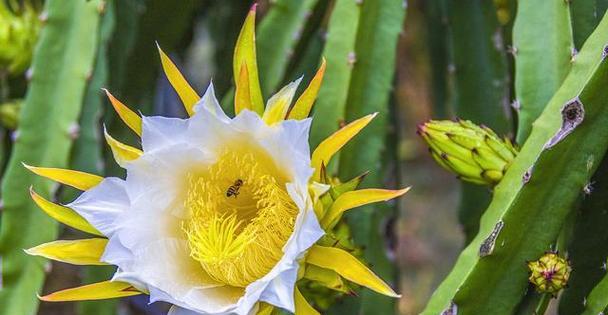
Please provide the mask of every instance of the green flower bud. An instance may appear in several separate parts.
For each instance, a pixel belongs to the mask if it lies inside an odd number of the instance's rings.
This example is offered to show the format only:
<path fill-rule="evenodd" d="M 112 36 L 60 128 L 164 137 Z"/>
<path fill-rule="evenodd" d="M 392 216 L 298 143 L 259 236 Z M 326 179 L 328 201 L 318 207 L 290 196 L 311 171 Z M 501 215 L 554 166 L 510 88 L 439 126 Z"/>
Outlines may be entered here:
<path fill-rule="evenodd" d="M 24 72 L 31 62 L 34 46 L 36 42 L 41 23 L 38 17 L 38 11 L 27 1 L 16 7 L 8 7 L 5 1 L 0 1 L 0 72 L 3 72 L 15 75 Z"/>
<path fill-rule="evenodd" d="M 434 159 L 444 168 L 457 174 L 459 178 L 465 181 L 485 185 L 495 185 L 500 181 L 518 152 L 511 142 L 507 139 L 501 139 L 490 129 L 484 126 L 479 126 L 467 120 L 451 121 L 447 120 L 439 121 L 432 120 L 418 126 L 417 132 L 426 142 Z"/>
<path fill-rule="evenodd" d="M 537 291 L 541 293 L 549 293 L 556 297 L 558 292 L 566 286 L 570 275 L 571 269 L 569 262 L 565 259 L 561 257 L 556 253 L 552 252 L 548 252 L 535 261 L 528 262 L 528 267 L 530 271 L 529 281 L 535 286 Z"/>

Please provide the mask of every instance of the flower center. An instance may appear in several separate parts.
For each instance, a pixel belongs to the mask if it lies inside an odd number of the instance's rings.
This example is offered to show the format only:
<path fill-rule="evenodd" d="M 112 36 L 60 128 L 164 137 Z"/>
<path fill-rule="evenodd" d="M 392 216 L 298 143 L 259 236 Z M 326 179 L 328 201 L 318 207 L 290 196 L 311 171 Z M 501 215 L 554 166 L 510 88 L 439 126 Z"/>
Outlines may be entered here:
<path fill-rule="evenodd" d="M 191 254 L 214 280 L 231 286 L 244 287 L 266 275 L 276 264 L 283 255 L 283 247 L 293 231 L 298 209 L 285 189 L 286 178 L 274 167 L 274 162 L 263 152 L 230 152 L 224 154 L 203 174 L 189 176 L 189 188 L 185 206 L 190 211 L 191 217 L 183 222 L 183 229 L 187 236 Z"/>

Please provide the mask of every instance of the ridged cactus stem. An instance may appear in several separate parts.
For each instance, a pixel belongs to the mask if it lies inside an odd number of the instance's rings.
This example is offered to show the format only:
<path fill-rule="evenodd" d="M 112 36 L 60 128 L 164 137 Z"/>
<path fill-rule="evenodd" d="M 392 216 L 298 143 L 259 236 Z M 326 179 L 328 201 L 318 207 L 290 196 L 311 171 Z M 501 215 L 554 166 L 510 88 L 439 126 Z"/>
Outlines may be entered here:
<path fill-rule="evenodd" d="M 99 29 L 99 43 L 95 62 L 95 66 L 84 97 L 82 113 L 79 122 L 79 135 L 74 144 L 72 152 L 70 168 L 94 174 L 103 174 L 104 165 L 102 157 L 102 147 L 103 143 L 100 128 L 100 124 L 103 102 L 106 98 L 101 89 L 108 85 L 108 43 L 114 30 L 115 18 L 115 1 L 108 0 L 105 5 L 104 13 Z M 82 302 L 77 305 L 78 313 L 82 315 L 92 314 L 101 315 L 112 315 L 116 314 L 117 301 L 113 300 L 101 301 L 90 301 Z M 107 280 L 111 278 L 115 268 L 111 266 L 85 266 L 83 273 L 83 285 Z M 77 191 L 65 189 L 63 199 L 71 202 L 77 195 Z"/>
<path fill-rule="evenodd" d="M 378 117 L 347 146 L 343 149 L 340 156 L 339 173 L 341 178 L 352 178 L 366 171 L 371 171 L 362 184 L 369 187 L 382 186 L 387 163 L 386 140 L 389 127 L 391 86 L 393 79 L 397 53 L 397 45 L 402 29 L 406 11 L 401 0 L 380 0 L 376 1 L 364 1 L 361 7 L 361 18 L 357 32 L 356 53 L 358 60 L 354 65 L 352 76 L 350 81 L 345 115 L 348 122 L 370 113 L 379 112 Z M 364 257 L 367 262 L 374 266 L 374 270 L 382 277 L 390 281 L 396 279 L 396 270 L 388 258 L 385 246 L 387 236 L 394 231 L 384 231 L 385 223 L 395 217 L 395 211 L 388 206 L 369 206 L 349 214 L 347 218 L 357 244 L 365 247 Z M 394 312 L 395 306 L 394 299 L 381 296 L 367 290 L 363 290 L 357 302 L 361 304 L 357 314 L 389 314 Z"/>
<path fill-rule="evenodd" d="M 329 23 L 323 55 L 327 61 L 327 66 L 322 84 L 314 110 L 314 115 L 323 118 L 313 121 L 310 139 L 311 147 L 315 147 L 325 138 L 337 130 L 346 119 L 346 106 L 349 90 L 349 86 L 353 69 L 357 61 L 356 48 L 357 31 L 359 26 L 361 6 L 354 0 L 337 0 L 334 5 Z M 334 158 L 332 163 L 328 167 L 329 174 L 335 174 L 338 169 L 338 159 Z"/>
<path fill-rule="evenodd" d="M 56 236 L 56 224 L 30 201 L 28 188 L 33 182 L 37 191 L 47 198 L 52 192 L 50 182 L 39 179 L 22 166 L 22 162 L 37 165 L 45 165 L 57 167 L 66 167 L 72 141 L 71 132 L 76 124 L 86 87 L 87 79 L 91 72 L 98 41 L 97 35 L 100 17 L 99 8 L 102 1 L 72 1 L 50 0 L 45 3 L 44 14 L 47 18 L 34 54 L 32 69 L 32 78 L 20 119 L 13 150 L 7 171 L 3 179 L 2 192 L 4 205 L 0 233 L 0 255 L 2 259 L 2 288 L 0 292 L 0 314 L 35 314 L 38 303 L 37 295 L 44 280 L 46 261 L 26 256 L 22 249 L 53 240 Z"/>
<path fill-rule="evenodd" d="M 517 13 L 513 29 L 513 44 L 512 51 L 515 62 L 515 99 L 513 103 L 518 115 L 517 143 L 523 144 L 532 129 L 532 123 L 536 120 L 555 92 L 560 86 L 571 67 L 571 60 L 577 57 L 574 49 L 570 19 L 569 1 L 521 1 L 518 6 Z"/>
<path fill-rule="evenodd" d="M 453 304 L 464 314 L 511 314 L 525 293 L 528 284 L 524 261 L 536 259 L 554 243 L 572 207 L 595 171 L 608 145 L 608 114 L 602 104 L 608 96 L 603 86 L 608 79 L 608 65 L 605 61 L 605 46 L 608 41 L 608 19 L 606 15 L 596 30 L 587 41 L 575 60 L 570 72 L 538 120 L 535 128 L 500 183 L 495 187 L 493 201 L 482 218 L 479 233 L 461 254 L 452 271 L 435 293 L 423 314 L 438 314 Z"/>
<path fill-rule="evenodd" d="M 574 270 L 568 287 L 561 296 L 559 308 L 560 314 L 581 314 L 586 308 L 586 301 L 589 295 L 606 275 L 606 259 L 608 255 L 608 231 L 605 226 L 608 221 L 608 213 L 604 210 L 608 208 L 608 176 L 608 158 L 604 157 L 600 167 L 596 172 L 593 178 L 584 189 L 581 200 L 581 205 L 572 220 L 576 222 L 569 246 L 567 251 Z"/>

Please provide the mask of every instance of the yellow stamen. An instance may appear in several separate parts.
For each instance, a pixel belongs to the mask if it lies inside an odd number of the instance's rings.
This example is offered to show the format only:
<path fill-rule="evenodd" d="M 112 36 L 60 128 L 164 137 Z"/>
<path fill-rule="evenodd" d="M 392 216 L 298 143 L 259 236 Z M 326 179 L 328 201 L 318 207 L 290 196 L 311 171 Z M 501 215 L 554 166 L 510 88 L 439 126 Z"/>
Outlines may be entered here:
<path fill-rule="evenodd" d="M 264 152 L 254 152 L 245 153 L 233 152 L 222 154 L 217 162 L 200 174 L 190 175 L 189 189 L 185 204 L 191 215 L 189 219 L 184 221 L 183 228 L 187 235 L 192 256 L 214 280 L 231 286 L 244 287 L 268 273 L 276 264 L 283 255 L 283 247 L 293 231 L 298 209 L 285 189 L 286 177 L 274 167 L 274 163 Z"/>

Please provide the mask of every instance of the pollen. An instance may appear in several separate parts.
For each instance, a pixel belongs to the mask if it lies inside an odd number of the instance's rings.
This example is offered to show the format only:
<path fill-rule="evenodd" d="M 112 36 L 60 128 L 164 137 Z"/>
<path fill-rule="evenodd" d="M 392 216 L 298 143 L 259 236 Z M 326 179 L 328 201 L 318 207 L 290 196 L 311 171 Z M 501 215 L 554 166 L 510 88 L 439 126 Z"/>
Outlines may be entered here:
<path fill-rule="evenodd" d="M 189 176 L 188 190 L 185 206 L 190 213 L 190 217 L 182 222 L 182 228 L 186 234 L 192 258 L 198 261 L 211 278 L 223 284 L 238 287 L 244 287 L 266 275 L 276 264 L 283 255 L 283 248 L 293 231 L 298 209 L 286 190 L 287 177 L 276 168 L 271 160 L 265 153 L 256 151 L 243 153 L 236 151 L 222 154 L 218 160 L 203 173 Z M 239 194 L 233 194 L 237 188 Z"/>

